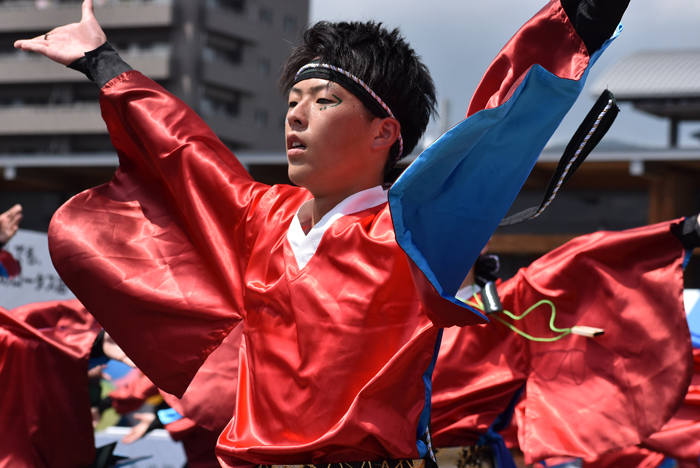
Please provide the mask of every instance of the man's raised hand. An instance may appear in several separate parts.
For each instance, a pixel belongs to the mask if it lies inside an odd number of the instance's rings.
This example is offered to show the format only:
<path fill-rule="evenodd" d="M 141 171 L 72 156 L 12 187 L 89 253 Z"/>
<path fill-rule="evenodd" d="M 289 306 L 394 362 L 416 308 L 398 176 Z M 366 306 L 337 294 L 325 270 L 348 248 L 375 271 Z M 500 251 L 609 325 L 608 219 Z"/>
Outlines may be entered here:
<path fill-rule="evenodd" d="M 14 235 L 17 231 L 22 217 L 22 205 L 16 204 L 8 210 L 0 215 L 0 245 L 7 243 Z"/>
<path fill-rule="evenodd" d="M 94 15 L 92 0 L 84 0 L 82 7 L 82 20 L 78 23 L 74 23 L 59 27 L 43 35 L 31 39 L 15 41 L 14 47 L 22 50 L 34 52 L 43 55 L 56 62 L 67 65 L 84 56 L 84 53 L 95 49 L 106 42 L 106 36 L 96 19 Z"/>

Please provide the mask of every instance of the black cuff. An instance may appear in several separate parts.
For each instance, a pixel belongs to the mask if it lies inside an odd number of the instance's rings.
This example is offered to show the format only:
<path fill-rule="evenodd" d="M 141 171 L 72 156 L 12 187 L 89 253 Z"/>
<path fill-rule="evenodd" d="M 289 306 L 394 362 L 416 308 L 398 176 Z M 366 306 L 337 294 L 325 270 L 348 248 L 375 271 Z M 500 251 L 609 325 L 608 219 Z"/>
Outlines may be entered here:
<path fill-rule="evenodd" d="M 156 416 L 149 426 L 146 431 L 146 433 L 148 433 L 155 429 L 162 429 L 165 427 L 163 423 L 160 420 L 156 412 Z"/>
<path fill-rule="evenodd" d="M 67 66 L 70 68 L 79 71 L 84 74 L 101 88 L 114 78 L 127 71 L 134 70 L 127 63 L 123 61 L 114 48 L 107 42 L 106 42 L 99 47 L 91 51 L 85 53 L 85 56 L 78 59 Z"/>
<path fill-rule="evenodd" d="M 113 406 L 111 397 L 108 396 L 100 400 L 100 402 L 98 406 L 99 413 L 101 414 L 108 409 L 112 408 Z"/>
<path fill-rule="evenodd" d="M 570 21 L 590 54 L 599 49 L 614 33 L 629 3 L 629 0 L 560 0 L 562 6 Z"/>
<path fill-rule="evenodd" d="M 90 358 L 101 358 L 106 357 L 103 346 L 104 342 L 105 331 L 101 330 L 97 336 L 94 341 L 91 349 Z"/>
<path fill-rule="evenodd" d="M 679 240 L 683 245 L 686 250 L 691 250 L 700 246 L 700 227 L 698 224 L 698 215 L 686 218 L 682 223 L 673 226 L 672 232 Z"/>

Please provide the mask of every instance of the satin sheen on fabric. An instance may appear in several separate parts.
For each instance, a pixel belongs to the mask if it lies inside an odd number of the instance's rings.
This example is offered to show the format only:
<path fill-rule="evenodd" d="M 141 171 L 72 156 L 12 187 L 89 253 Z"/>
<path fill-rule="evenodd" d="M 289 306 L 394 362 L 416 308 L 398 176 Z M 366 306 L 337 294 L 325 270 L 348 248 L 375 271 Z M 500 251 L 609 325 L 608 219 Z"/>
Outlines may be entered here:
<path fill-rule="evenodd" d="M 101 329 L 94 319 L 78 301 L 55 301 L 27 305 L 9 311 L 0 308 L 0 413 L 0 468 L 72 468 L 89 465 L 93 460 L 95 452 L 88 383 L 88 360 L 95 338 Z"/>
<path fill-rule="evenodd" d="M 555 456 L 592 458 L 609 451 L 638 444 L 657 431 L 675 414 L 685 395 L 693 369 L 691 344 L 683 303 L 683 247 L 671 231 L 674 221 L 621 232 L 599 232 L 577 238 L 533 263 L 498 288 L 505 309 L 520 314 L 542 299 L 552 300 L 556 307 L 556 326 L 560 328 L 584 325 L 604 329 L 606 333 L 593 339 L 572 335 L 551 343 L 530 341 L 514 333 L 498 321 L 476 328 L 446 329 L 434 375 L 433 394 L 433 437 L 436 447 L 474 444 L 506 406 L 517 389 L 526 384 L 525 397 L 516 410 L 519 443 L 527 464 Z M 514 325 L 530 335 L 540 337 L 554 336 L 549 327 L 550 307 L 542 306 Z M 649 449 L 659 437 L 655 435 L 644 443 Z"/>
<path fill-rule="evenodd" d="M 311 198 L 305 189 L 283 186 L 270 187 L 254 182 L 231 153 L 190 109 L 140 73 L 130 70 L 103 87 L 100 100 L 105 121 L 120 158 L 120 167 L 111 183 L 79 194 L 58 210 L 49 228 L 51 255 L 62 278 L 144 373 L 163 390 L 181 396 L 200 366 L 234 326 L 243 321 L 236 414 L 219 439 L 218 454 L 225 465 L 318 463 L 421 458 L 427 450 L 422 440 L 430 409 L 429 371 L 441 327 L 484 322 L 481 316 L 440 297 L 398 246 L 388 203 L 342 216 L 328 228 L 310 260 L 301 269 L 287 240 L 288 229 L 302 204 Z M 584 75 L 589 60 L 579 39 L 573 34 L 557 1 L 534 21 L 543 29 L 532 46 L 546 56 L 559 47 L 569 52 L 555 53 L 562 61 L 563 79 L 538 71 L 537 90 L 550 85 L 552 96 L 567 88 L 559 107 L 534 100 L 538 116 L 555 122 L 577 95 L 579 83 L 571 87 L 570 80 Z M 499 220 L 488 233 L 481 228 L 478 237 L 459 231 L 462 243 L 480 251 Z M 533 64 L 512 59 L 518 67 L 489 78 L 500 82 L 527 72 Z M 476 189 L 466 182 L 461 193 L 445 192 L 445 196 L 472 200 Z M 414 173 L 412 180 L 428 190 L 431 180 Z M 533 147 L 544 147 L 548 134 L 537 136 Z M 439 244 L 445 237 L 437 230 L 431 241 Z M 533 120 L 524 113 L 515 113 L 528 123 Z M 476 135 L 465 131 L 467 141 Z"/>

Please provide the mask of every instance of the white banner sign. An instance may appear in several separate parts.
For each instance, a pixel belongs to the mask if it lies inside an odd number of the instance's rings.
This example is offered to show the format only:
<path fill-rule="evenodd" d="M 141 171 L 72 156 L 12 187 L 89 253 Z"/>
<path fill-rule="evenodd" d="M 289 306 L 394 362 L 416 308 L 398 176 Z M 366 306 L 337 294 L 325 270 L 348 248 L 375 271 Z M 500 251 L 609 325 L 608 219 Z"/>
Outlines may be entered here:
<path fill-rule="evenodd" d="M 21 274 L 12 279 L 0 278 L 0 306 L 7 309 L 31 303 L 55 300 L 63 300 L 74 299 L 75 297 L 62 281 L 54 268 L 49 255 L 47 233 L 24 230 L 20 230 L 4 248 L 21 264 Z"/>

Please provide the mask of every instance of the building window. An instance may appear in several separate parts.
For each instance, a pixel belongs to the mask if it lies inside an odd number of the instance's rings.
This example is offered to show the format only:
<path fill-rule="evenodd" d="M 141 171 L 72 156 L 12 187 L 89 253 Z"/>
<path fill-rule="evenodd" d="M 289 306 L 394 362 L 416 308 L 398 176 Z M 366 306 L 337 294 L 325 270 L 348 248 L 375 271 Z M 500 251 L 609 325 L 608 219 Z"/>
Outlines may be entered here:
<path fill-rule="evenodd" d="M 255 124 L 259 127 L 266 127 L 268 122 L 268 114 L 267 110 L 263 109 L 257 109 L 254 116 Z"/>
<path fill-rule="evenodd" d="M 221 9 L 231 11 L 237 13 L 242 13 L 245 8 L 245 0 L 207 0 L 207 6 Z"/>
<path fill-rule="evenodd" d="M 261 8 L 259 12 L 259 18 L 261 22 L 266 24 L 271 25 L 273 21 L 273 12 L 271 9 L 267 8 Z"/>
<path fill-rule="evenodd" d="M 210 86 L 206 86 L 203 96 L 200 102 L 200 110 L 203 115 L 210 115 L 221 116 L 229 118 L 234 118 L 238 116 L 240 112 L 240 105 L 241 95 L 233 91 L 223 89 Z"/>
<path fill-rule="evenodd" d="M 258 64 L 258 71 L 260 75 L 261 76 L 266 77 L 270 75 L 270 61 L 267 59 L 259 59 Z"/>
<path fill-rule="evenodd" d="M 297 27 L 297 21 L 295 17 L 288 15 L 287 14 L 284 18 L 284 30 L 292 32 L 296 31 Z"/>

